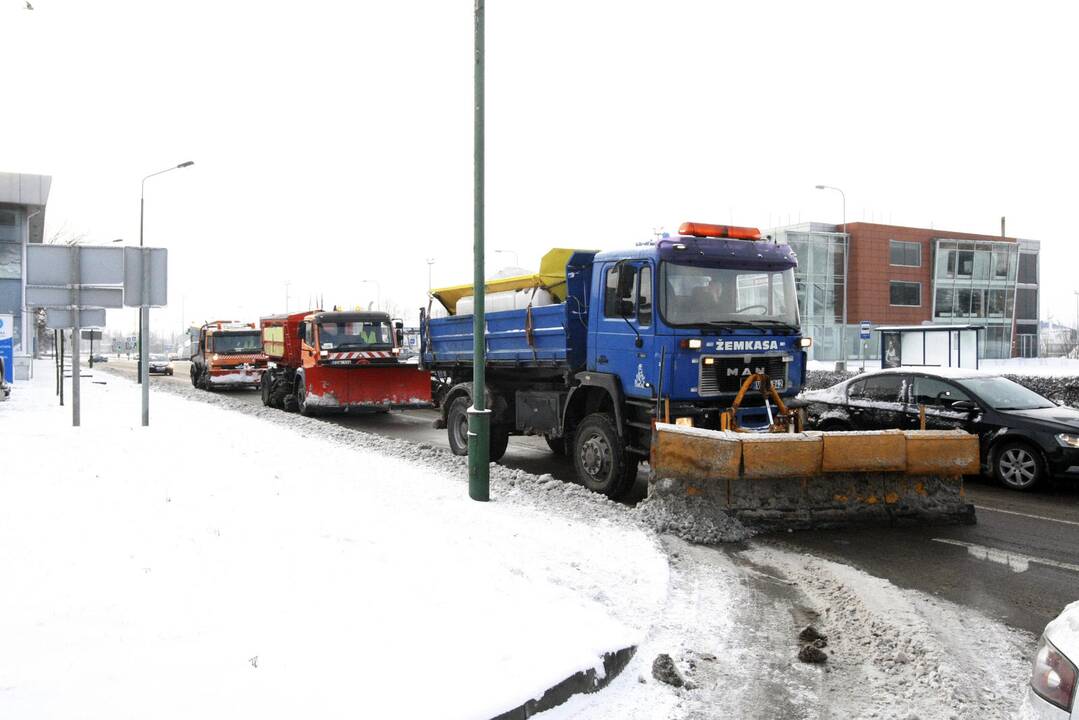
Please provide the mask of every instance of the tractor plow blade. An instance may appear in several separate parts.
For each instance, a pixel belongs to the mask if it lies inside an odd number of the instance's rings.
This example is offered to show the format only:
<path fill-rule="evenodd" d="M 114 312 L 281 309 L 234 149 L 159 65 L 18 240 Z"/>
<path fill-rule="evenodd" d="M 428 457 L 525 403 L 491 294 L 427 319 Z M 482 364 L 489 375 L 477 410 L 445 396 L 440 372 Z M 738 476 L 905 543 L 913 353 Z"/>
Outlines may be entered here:
<path fill-rule="evenodd" d="M 962 477 L 979 471 L 979 446 L 977 437 L 960 431 L 813 432 L 761 434 L 715 431 L 657 423 L 652 444 L 649 499 L 673 501 L 681 512 L 697 513 L 703 521 L 719 512 L 757 529 L 804 529 L 860 524 L 890 525 L 906 523 L 974 523 L 974 507 L 965 501 Z"/>

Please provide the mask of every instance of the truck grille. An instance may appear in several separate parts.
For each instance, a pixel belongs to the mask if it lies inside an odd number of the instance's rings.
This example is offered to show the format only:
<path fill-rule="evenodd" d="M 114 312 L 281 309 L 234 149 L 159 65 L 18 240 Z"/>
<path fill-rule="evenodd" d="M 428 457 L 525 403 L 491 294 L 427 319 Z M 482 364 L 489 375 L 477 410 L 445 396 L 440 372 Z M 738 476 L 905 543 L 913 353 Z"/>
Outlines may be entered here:
<path fill-rule="evenodd" d="M 747 360 L 746 356 L 701 356 L 700 361 L 698 392 L 701 396 L 715 395 L 723 393 L 737 393 L 747 373 L 762 372 L 769 377 L 780 391 L 786 389 L 788 381 L 788 364 L 791 357 L 780 355 L 752 356 Z M 715 359 L 713 364 L 705 364 L 705 358 Z"/>

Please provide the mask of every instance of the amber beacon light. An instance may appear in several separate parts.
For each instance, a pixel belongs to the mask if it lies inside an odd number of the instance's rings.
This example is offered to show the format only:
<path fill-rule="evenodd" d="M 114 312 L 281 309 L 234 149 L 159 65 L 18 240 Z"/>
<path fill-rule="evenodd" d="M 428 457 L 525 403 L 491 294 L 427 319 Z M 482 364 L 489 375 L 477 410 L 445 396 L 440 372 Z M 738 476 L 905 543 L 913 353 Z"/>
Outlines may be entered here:
<path fill-rule="evenodd" d="M 757 240 L 761 238 L 760 230 L 756 228 L 720 225 L 691 222 L 683 222 L 679 228 L 679 234 L 688 236 L 718 238 Z"/>

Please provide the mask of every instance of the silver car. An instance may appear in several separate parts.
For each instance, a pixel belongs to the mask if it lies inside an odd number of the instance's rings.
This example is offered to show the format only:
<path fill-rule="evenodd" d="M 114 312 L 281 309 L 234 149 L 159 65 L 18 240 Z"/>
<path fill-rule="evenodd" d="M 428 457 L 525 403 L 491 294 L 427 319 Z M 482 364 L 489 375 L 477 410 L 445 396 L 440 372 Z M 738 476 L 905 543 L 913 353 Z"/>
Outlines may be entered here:
<path fill-rule="evenodd" d="M 1079 680 L 1079 601 L 1069 604 L 1060 615 L 1046 626 L 1032 664 L 1032 671 L 1027 700 L 1029 715 L 1042 720 L 1079 720 L 1079 703 L 1077 699 L 1077 687 Z"/>

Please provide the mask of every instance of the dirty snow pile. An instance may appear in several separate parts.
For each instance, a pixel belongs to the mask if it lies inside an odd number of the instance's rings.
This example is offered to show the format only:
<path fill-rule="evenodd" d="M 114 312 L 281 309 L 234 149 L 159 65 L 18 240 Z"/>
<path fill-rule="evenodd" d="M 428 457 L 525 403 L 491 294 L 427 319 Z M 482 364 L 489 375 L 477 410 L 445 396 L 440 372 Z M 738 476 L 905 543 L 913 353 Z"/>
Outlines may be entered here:
<path fill-rule="evenodd" d="M 923 593 L 900 589 L 887 581 L 866 574 L 849 566 L 773 547 L 758 546 L 738 554 L 747 561 L 771 569 L 798 587 L 818 614 L 818 627 L 828 638 L 828 671 L 837 686 L 824 691 L 847 696 L 843 702 L 847 716 L 874 718 L 935 718 L 981 720 L 1013 717 L 1020 709 L 1028 680 L 1034 640 L 1028 633 L 1011 629 L 970 610 Z"/>
<path fill-rule="evenodd" d="M 573 487 L 510 471 L 499 473 L 490 504 L 469 501 L 460 463 L 437 451 L 397 446 L 396 458 L 327 437 L 334 426 L 276 413 L 302 431 L 156 391 L 152 393 L 151 428 L 140 428 L 138 385 L 106 374 L 107 385 L 83 380 L 82 428 L 71 428 L 69 408 L 57 408 L 48 367 L 41 365 L 36 382 L 21 384 L 0 410 L 5 463 L 0 480 L 0 718 L 395 717 L 490 718 L 520 704 L 574 673 L 599 666 L 600 654 L 640 642 L 667 594 L 668 566 L 655 537 L 640 528 L 628 511 L 593 495 L 569 497 Z"/>

